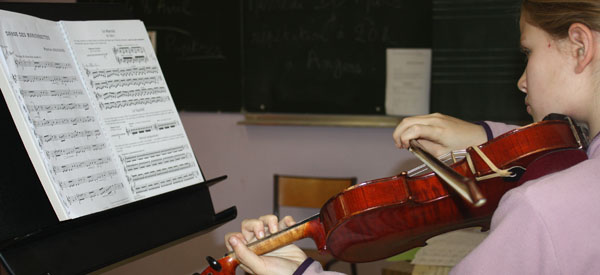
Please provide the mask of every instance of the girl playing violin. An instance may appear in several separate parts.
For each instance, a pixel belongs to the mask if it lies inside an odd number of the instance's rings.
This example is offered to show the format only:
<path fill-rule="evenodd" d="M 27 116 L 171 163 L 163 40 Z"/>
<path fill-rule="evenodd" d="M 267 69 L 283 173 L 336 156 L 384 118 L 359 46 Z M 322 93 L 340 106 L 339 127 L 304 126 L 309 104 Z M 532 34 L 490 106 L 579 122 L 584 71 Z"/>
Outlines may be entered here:
<path fill-rule="evenodd" d="M 503 197 L 493 216 L 489 236 L 456 266 L 452 269 L 451 274 L 597 274 L 600 270 L 600 171 L 600 140 L 597 136 L 600 131 L 600 0 L 523 0 L 521 7 L 520 27 L 522 48 L 528 59 L 526 68 L 517 84 L 519 89 L 526 94 L 525 103 L 528 112 L 536 122 L 551 113 L 565 114 L 582 123 L 587 124 L 592 140 L 587 150 L 588 159 L 572 167 L 528 182 L 507 192 Z M 500 123 L 488 122 L 474 124 L 440 114 L 405 118 L 394 131 L 393 138 L 398 148 L 408 148 L 409 140 L 416 139 L 432 154 L 439 155 L 451 151 L 478 145 L 516 127 Z M 268 233 L 274 233 L 295 223 L 291 217 L 286 217 L 279 221 L 272 214 L 257 219 L 245 220 L 240 233 L 231 233 L 226 236 L 227 247 L 235 252 L 245 270 L 255 274 L 336 274 L 322 269 L 318 263 L 309 258 L 296 246 L 290 245 L 261 256 L 255 254 L 244 246 L 255 238 L 261 239 Z"/>

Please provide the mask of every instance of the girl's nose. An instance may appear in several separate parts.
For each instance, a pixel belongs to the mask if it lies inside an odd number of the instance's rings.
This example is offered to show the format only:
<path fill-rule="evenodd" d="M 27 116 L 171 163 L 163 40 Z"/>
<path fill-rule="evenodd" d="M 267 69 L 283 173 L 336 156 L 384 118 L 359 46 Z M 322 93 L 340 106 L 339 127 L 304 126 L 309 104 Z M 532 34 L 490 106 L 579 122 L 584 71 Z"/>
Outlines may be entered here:
<path fill-rule="evenodd" d="M 526 70 L 524 70 L 523 74 L 522 74 L 517 83 L 518 89 L 523 92 L 526 93 L 527 93 L 526 74 Z"/>

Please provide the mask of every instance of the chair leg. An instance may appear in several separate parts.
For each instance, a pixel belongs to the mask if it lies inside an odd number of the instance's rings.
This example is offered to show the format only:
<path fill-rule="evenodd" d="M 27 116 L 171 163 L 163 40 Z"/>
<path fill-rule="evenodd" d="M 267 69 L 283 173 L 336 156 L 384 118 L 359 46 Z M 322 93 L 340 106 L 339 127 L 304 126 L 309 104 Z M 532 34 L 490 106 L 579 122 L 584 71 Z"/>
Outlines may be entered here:
<path fill-rule="evenodd" d="M 325 267 L 324 265 L 323 270 L 328 271 L 331 267 L 332 265 L 338 261 L 337 259 L 333 259 L 331 260 L 325 264 Z"/>
<path fill-rule="evenodd" d="M 323 270 L 328 271 L 334 263 L 338 262 L 338 260 L 334 259 L 328 262 L 327 262 L 323 268 Z M 351 272 L 350 274 L 353 275 L 357 275 L 357 268 L 355 263 L 348 263 L 350 264 Z"/>
<path fill-rule="evenodd" d="M 351 275 L 357 275 L 357 268 L 355 263 L 351 263 L 350 266 L 351 264 Z"/>

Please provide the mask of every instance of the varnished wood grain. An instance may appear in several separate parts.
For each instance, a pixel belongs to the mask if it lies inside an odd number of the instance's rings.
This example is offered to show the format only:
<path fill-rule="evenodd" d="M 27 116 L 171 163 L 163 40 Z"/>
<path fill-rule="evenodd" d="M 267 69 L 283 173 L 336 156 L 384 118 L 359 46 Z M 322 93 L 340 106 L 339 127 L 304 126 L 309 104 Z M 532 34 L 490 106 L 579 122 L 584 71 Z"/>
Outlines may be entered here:
<path fill-rule="evenodd" d="M 326 247 L 338 259 L 350 262 L 365 262 L 383 259 L 424 244 L 427 239 L 446 232 L 466 227 L 479 226 L 485 229 L 489 228 L 490 219 L 503 194 L 522 183 L 507 181 L 500 177 L 481 181 L 476 183 L 488 201 L 482 207 L 474 207 L 463 200 L 438 177 L 432 173 L 416 177 L 409 177 L 404 173 L 397 176 L 364 182 L 337 195 L 328 201 L 319 212 L 326 232 Z M 527 167 L 529 163 L 541 155 L 557 149 L 576 149 L 579 145 L 574 138 L 569 123 L 561 121 L 543 121 L 508 133 L 480 146 L 481 150 L 501 169 L 509 168 L 515 165 Z M 466 151 L 474 161 L 478 176 L 491 173 L 490 169 L 471 148 Z M 467 177 L 474 177 L 465 159 L 452 165 L 453 170 Z"/>

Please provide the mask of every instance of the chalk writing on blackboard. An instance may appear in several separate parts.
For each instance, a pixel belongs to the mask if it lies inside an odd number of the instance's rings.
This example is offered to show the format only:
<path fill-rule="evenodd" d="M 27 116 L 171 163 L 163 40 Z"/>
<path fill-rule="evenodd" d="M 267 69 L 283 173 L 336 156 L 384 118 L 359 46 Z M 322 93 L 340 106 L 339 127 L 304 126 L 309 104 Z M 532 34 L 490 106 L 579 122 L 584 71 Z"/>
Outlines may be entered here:
<path fill-rule="evenodd" d="M 324 0 L 320 1 L 280 1 L 254 0 L 243 2 L 244 96 L 244 107 L 249 111 L 319 113 L 384 114 L 385 80 L 385 52 L 387 48 L 430 48 L 431 2 L 399 0 L 381 1 L 368 0 L 359 1 Z"/>

